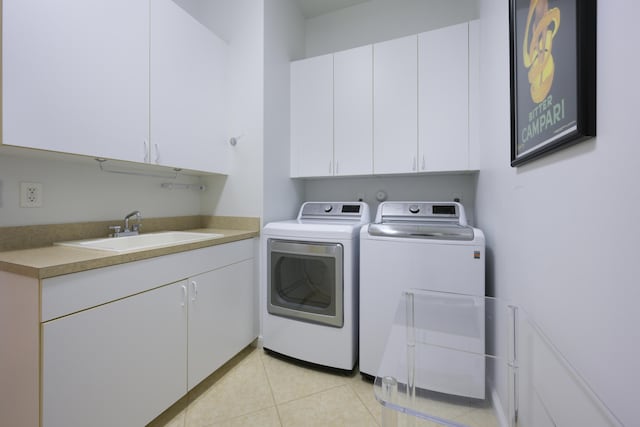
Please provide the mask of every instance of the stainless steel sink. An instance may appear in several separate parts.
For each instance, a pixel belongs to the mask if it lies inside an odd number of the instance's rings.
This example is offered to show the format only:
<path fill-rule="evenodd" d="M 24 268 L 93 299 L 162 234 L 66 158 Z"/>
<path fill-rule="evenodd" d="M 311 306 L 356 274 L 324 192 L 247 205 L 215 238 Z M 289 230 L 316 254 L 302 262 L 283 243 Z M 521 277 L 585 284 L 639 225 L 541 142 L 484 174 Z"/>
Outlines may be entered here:
<path fill-rule="evenodd" d="M 67 246 L 108 251 L 113 252 L 123 252 L 146 249 L 150 249 L 164 246 L 189 243 L 223 237 L 222 234 L 199 232 L 169 231 L 167 232 L 150 233 L 131 236 L 112 238 L 107 238 L 62 242 L 55 243 L 55 245 Z"/>

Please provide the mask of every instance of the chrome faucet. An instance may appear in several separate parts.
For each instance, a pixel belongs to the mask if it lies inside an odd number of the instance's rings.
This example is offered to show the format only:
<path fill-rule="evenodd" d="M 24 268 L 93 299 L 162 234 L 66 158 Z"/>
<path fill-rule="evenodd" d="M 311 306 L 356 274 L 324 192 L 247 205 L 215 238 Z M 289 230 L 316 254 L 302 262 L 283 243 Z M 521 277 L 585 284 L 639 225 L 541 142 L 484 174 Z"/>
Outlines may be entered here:
<path fill-rule="evenodd" d="M 142 214 L 138 211 L 134 211 L 125 216 L 124 221 L 124 230 L 121 231 L 121 226 L 111 226 L 108 228 L 114 232 L 109 237 L 121 237 L 125 236 L 138 235 L 141 227 Z M 131 229 L 129 227 L 129 219 L 135 216 L 137 223 L 133 225 Z"/>
<path fill-rule="evenodd" d="M 139 230 L 141 226 L 141 221 L 142 217 L 140 212 L 138 211 L 133 211 L 124 217 L 125 228 L 123 232 L 126 233 L 138 234 Z M 133 217 L 136 217 L 137 221 L 137 222 L 133 227 L 132 229 L 129 229 L 129 219 Z"/>

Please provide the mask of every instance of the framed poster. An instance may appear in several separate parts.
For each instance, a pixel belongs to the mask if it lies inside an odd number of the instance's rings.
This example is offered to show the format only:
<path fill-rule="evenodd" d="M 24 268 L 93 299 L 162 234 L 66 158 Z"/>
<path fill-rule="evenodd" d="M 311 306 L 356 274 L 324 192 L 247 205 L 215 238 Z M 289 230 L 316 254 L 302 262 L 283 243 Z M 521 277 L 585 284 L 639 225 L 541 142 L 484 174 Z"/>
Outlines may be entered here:
<path fill-rule="evenodd" d="M 596 0 L 510 0 L 511 115 L 511 166 L 517 166 L 595 135 L 596 125 Z"/>

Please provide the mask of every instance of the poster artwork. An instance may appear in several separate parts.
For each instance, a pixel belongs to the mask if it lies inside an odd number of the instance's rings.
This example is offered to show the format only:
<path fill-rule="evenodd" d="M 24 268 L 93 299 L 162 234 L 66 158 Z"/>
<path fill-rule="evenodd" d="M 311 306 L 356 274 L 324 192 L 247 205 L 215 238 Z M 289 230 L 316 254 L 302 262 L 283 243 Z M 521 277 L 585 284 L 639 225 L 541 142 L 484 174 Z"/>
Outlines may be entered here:
<path fill-rule="evenodd" d="M 516 155 L 521 155 L 538 148 L 576 130 L 577 126 L 576 43 L 576 11 L 574 2 L 557 0 L 516 0 L 516 22 L 517 90 L 518 94 L 516 123 L 517 133 Z"/>

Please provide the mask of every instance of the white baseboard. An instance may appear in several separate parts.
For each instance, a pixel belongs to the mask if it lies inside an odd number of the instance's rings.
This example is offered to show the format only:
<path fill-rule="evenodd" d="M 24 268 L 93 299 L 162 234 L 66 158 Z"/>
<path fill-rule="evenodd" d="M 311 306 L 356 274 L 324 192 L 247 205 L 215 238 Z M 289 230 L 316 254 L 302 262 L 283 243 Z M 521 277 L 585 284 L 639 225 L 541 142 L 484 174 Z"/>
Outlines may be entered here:
<path fill-rule="evenodd" d="M 509 427 L 508 420 L 505 412 L 502 406 L 502 402 L 495 388 L 492 388 L 491 393 L 493 406 L 497 420 L 498 420 L 500 427 Z"/>

